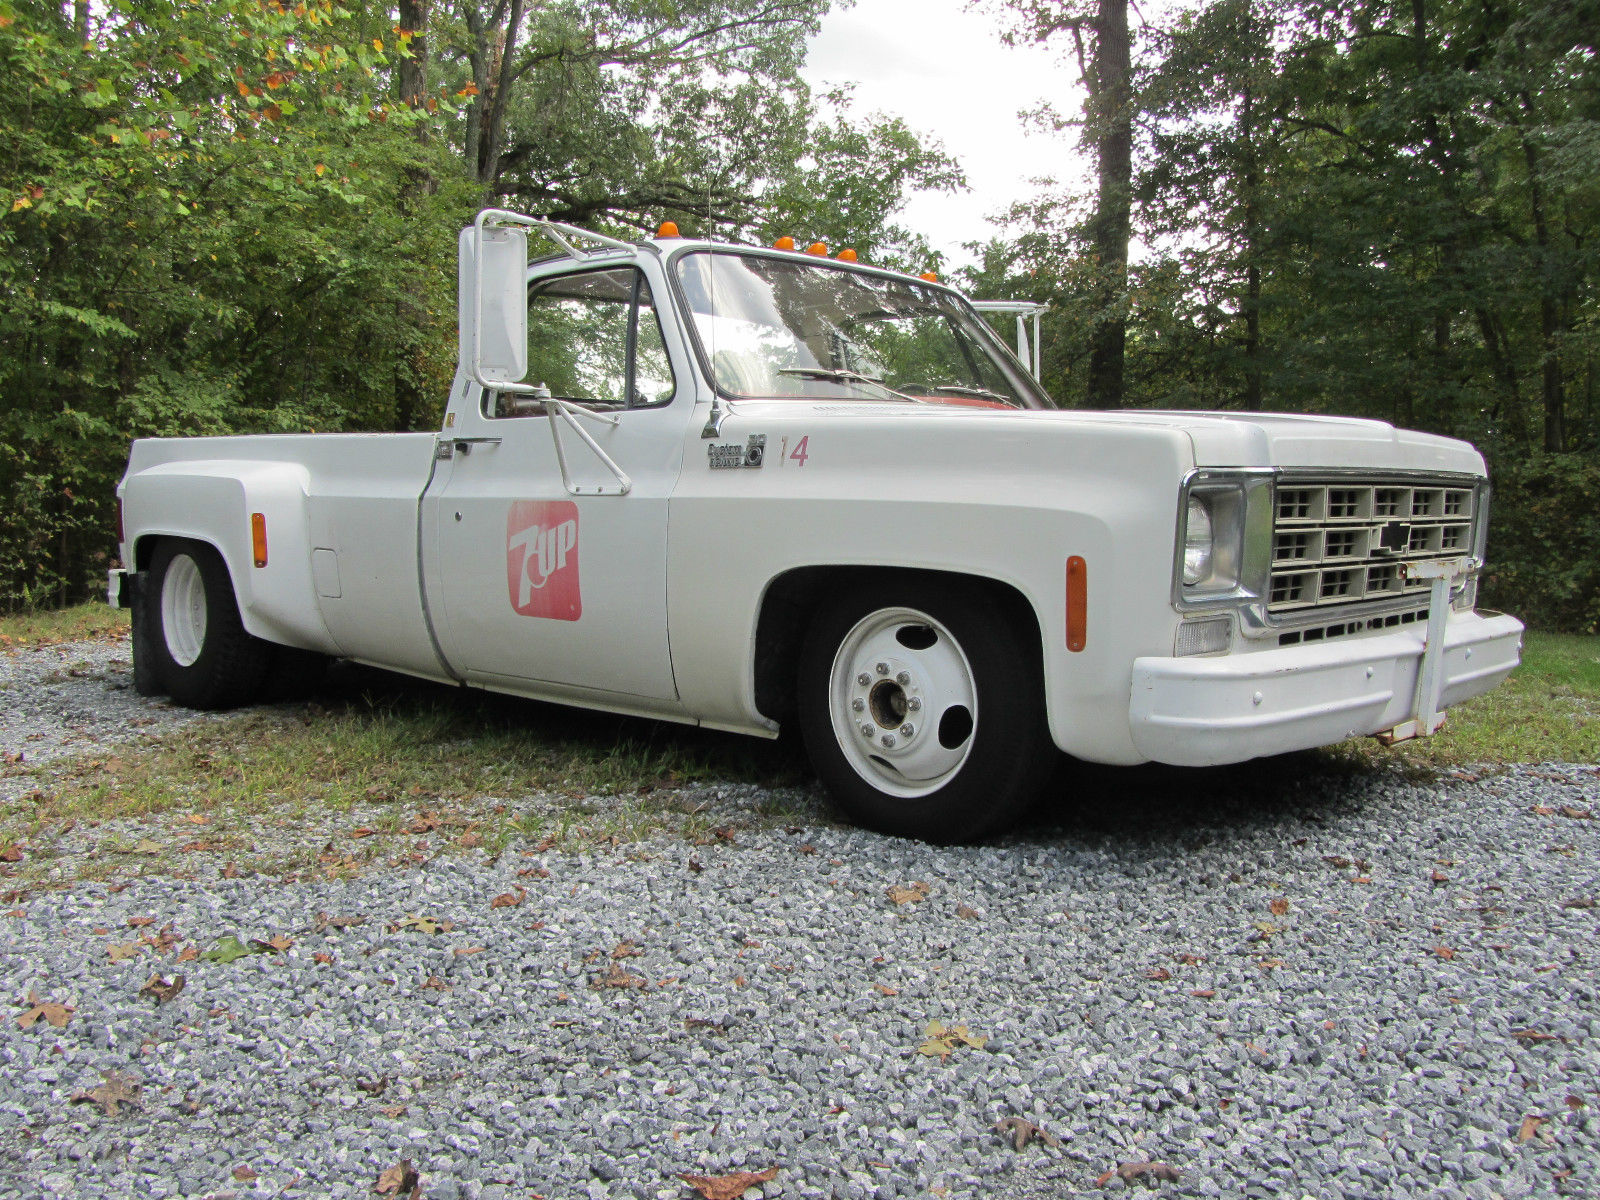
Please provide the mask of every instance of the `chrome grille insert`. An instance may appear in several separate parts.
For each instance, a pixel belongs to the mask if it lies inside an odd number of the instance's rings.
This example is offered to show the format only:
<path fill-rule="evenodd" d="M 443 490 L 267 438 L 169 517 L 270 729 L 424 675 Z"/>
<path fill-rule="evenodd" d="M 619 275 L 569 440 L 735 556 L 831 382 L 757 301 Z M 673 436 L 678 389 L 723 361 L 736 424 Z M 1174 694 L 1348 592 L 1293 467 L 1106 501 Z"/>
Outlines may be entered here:
<path fill-rule="evenodd" d="M 1271 578 L 1267 608 L 1270 615 L 1301 620 L 1319 611 L 1414 594 L 1419 605 L 1425 604 L 1430 585 L 1424 580 L 1406 580 L 1402 564 L 1456 557 L 1472 552 L 1476 501 L 1474 488 L 1457 482 L 1421 477 L 1411 480 L 1360 483 L 1296 479 L 1278 484 L 1274 494 Z"/>

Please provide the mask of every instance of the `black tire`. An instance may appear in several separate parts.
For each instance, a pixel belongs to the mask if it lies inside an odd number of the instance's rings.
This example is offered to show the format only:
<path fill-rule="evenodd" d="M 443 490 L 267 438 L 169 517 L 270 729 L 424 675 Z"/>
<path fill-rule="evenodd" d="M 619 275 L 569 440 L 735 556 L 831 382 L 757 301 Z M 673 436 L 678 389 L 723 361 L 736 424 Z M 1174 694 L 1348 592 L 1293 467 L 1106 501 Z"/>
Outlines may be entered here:
<path fill-rule="evenodd" d="M 823 604 L 815 616 L 800 655 L 798 722 L 814 769 L 845 814 L 856 823 L 889 834 L 945 844 L 974 840 L 1014 823 L 1036 795 L 1056 756 L 1046 721 L 1039 648 L 1031 628 L 1019 630 L 990 591 L 979 583 L 906 575 L 873 580 Z"/>
<path fill-rule="evenodd" d="M 244 631 L 228 570 L 216 549 L 199 542 L 171 539 L 160 543 L 151 562 L 145 600 L 151 665 L 159 686 L 179 704 L 200 709 L 225 709 L 248 703 L 258 696 L 272 656 L 273 645 Z"/>
<path fill-rule="evenodd" d="M 153 640 L 159 637 L 151 621 L 151 606 L 146 600 L 149 577 L 145 570 L 131 573 L 128 579 L 132 660 L 132 686 L 138 695 L 150 697 L 164 694 L 161 682 L 157 676 L 152 654 Z"/>

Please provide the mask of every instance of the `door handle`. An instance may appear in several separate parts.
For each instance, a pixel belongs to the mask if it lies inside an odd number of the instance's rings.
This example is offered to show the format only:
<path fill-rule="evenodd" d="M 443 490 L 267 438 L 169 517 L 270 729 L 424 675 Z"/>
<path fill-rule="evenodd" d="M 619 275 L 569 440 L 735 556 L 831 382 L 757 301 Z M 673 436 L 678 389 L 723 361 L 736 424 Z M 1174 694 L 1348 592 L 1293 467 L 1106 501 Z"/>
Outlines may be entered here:
<path fill-rule="evenodd" d="M 496 436 L 482 436 L 480 437 L 446 437 L 440 439 L 440 457 L 449 457 L 452 450 L 465 455 L 470 454 L 471 448 L 476 445 L 499 445 L 503 438 Z"/>

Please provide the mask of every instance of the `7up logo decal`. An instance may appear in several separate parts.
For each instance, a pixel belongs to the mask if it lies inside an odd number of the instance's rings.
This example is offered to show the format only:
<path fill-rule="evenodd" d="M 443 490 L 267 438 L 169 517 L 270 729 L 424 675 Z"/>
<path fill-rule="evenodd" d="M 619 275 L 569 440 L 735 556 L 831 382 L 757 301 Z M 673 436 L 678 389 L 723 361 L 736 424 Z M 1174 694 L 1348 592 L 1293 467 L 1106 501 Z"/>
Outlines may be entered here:
<path fill-rule="evenodd" d="M 507 515 L 507 570 L 508 598 L 516 613 L 527 616 L 572 621 L 580 619 L 582 609 L 579 578 L 579 513 L 576 505 L 569 501 L 520 501 L 512 504 Z"/>

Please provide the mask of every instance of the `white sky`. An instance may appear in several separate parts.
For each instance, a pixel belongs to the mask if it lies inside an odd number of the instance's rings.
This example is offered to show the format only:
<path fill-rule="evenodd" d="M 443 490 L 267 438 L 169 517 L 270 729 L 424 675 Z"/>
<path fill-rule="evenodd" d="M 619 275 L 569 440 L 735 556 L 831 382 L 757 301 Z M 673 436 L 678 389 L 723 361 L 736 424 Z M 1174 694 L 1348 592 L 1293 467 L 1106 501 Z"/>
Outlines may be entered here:
<path fill-rule="evenodd" d="M 881 112 L 902 116 L 913 130 L 936 139 L 964 166 L 970 190 L 961 194 L 914 194 L 899 218 L 947 255 L 946 269 L 974 260 L 960 243 L 985 240 L 998 231 L 986 219 L 1034 192 L 1029 179 L 1045 175 L 1077 185 L 1087 179 L 1092 167 L 1076 150 L 1076 130 L 1057 135 L 1025 131 L 1017 113 L 1049 98 L 1063 114 L 1076 114 L 1081 103 L 1075 67 L 1064 60 L 1064 48 L 1005 47 L 995 17 L 967 10 L 967 0 L 857 0 L 853 6 L 830 14 L 810 44 L 805 76 L 815 89 L 853 83 L 857 115 Z"/>

